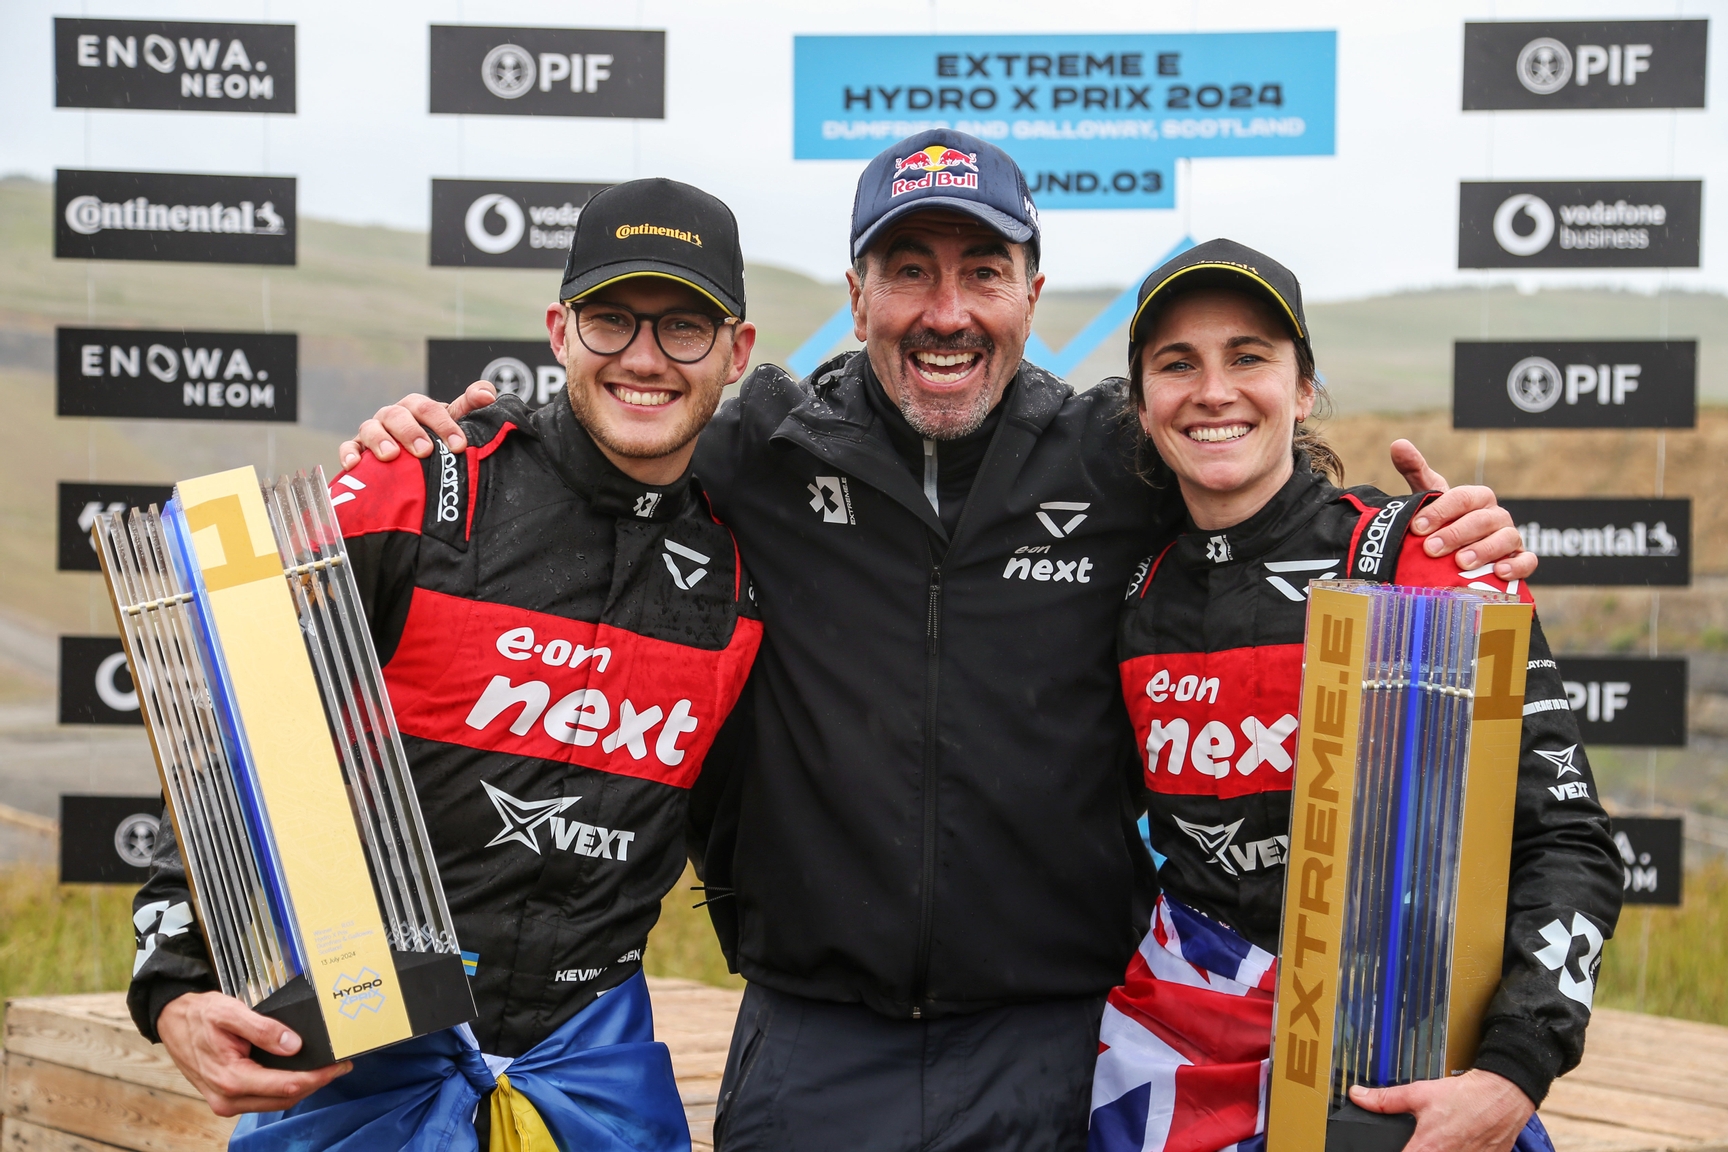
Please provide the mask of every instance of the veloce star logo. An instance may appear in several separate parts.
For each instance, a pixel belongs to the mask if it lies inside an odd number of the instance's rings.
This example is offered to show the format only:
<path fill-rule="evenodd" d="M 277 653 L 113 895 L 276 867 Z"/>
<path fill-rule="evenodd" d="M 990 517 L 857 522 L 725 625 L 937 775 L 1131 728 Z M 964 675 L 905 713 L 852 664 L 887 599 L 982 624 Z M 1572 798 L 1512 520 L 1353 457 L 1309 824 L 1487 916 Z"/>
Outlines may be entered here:
<path fill-rule="evenodd" d="M 580 796 L 556 798 L 538 801 L 522 801 L 482 780 L 482 785 L 503 822 L 503 828 L 486 844 L 486 848 L 513 841 L 526 845 L 537 854 L 541 852 L 536 833 L 537 828 L 578 801 Z"/>
<path fill-rule="evenodd" d="M 1534 749 L 1537 755 L 1543 757 L 1557 768 L 1557 778 L 1563 777 L 1569 773 L 1581 776 L 1581 770 L 1575 765 L 1574 760 L 1577 748 L 1576 744 L 1558 751 L 1551 751 L 1539 749 Z"/>
<path fill-rule="evenodd" d="M 1208 826 L 1187 822 L 1178 817 L 1172 817 L 1179 828 L 1197 842 L 1204 852 L 1208 853 L 1208 860 L 1218 864 L 1231 876 L 1238 876 L 1238 872 L 1225 855 L 1246 818 L 1241 818 L 1226 825 Z"/>

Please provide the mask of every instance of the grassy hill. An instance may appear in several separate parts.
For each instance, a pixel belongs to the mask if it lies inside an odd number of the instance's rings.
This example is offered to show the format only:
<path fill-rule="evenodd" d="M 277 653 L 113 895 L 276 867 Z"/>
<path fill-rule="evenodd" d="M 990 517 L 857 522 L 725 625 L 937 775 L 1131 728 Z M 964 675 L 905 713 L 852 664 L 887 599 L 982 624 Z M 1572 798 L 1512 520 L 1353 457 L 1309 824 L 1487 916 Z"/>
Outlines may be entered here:
<path fill-rule="evenodd" d="M 382 403 L 423 386 L 428 336 L 540 337 L 542 309 L 555 290 L 554 272 L 429 268 L 425 234 L 302 219 L 298 267 L 276 268 L 55 260 L 52 256 L 51 189 L 40 182 L 0 180 L 0 401 L 9 415 L 9 451 L 0 457 L 0 479 L 12 495 L 0 508 L 0 610 L 55 630 L 108 630 L 109 624 L 93 578 L 52 571 L 54 483 L 74 479 L 161 481 L 250 462 L 271 470 L 332 462 L 336 440 Z M 1659 298 L 1609 291 L 1518 292 L 1500 289 L 1419 292 L 1310 306 L 1319 360 L 1338 413 L 1330 427 L 1352 465 L 1352 479 L 1392 483 L 1384 446 L 1399 434 L 1414 437 L 1455 481 L 1474 478 L 1481 437 L 1451 431 L 1447 414 L 1452 340 L 1517 335 L 1651 337 L 1665 331 L 1700 338 L 1704 396 L 1728 402 L 1728 296 L 1686 293 Z M 53 416 L 53 329 L 61 325 L 271 329 L 300 333 L 302 417 L 298 426 L 58 419 Z M 1505 494 L 1647 493 L 1653 481 L 1655 435 L 1648 432 L 1490 433 L 1485 478 Z M 841 304 L 845 289 L 781 268 L 749 266 L 750 314 L 761 328 L 757 359 L 780 363 Z M 1667 436 L 1667 491 L 1702 495 L 1728 486 L 1728 412 L 1705 410 L 1700 430 Z M 1052 284 L 1040 304 L 1037 329 L 1047 343 L 1058 349 L 1115 295 L 1110 291 L 1067 292 Z M 1700 571 L 1728 571 L 1728 507 L 1701 500 L 1696 510 Z M 1123 333 L 1118 332 L 1072 374 L 1080 386 L 1121 369 Z M 1581 635 L 1585 644 L 1635 628 L 1631 596 Z"/>

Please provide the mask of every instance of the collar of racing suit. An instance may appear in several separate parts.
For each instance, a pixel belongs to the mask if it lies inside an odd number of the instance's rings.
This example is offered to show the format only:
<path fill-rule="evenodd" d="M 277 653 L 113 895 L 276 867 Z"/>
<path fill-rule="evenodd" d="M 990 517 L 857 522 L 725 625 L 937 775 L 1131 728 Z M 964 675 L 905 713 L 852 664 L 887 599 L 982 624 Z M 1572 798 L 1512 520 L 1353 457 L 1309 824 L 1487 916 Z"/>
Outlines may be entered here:
<path fill-rule="evenodd" d="M 536 439 L 559 476 L 598 511 L 610 515 L 650 521 L 671 520 L 687 509 L 697 493 L 694 478 L 689 468 L 671 485 L 657 486 L 644 484 L 626 475 L 602 453 L 587 430 L 580 424 L 567 400 L 560 397 L 530 413 L 518 397 L 507 395 L 474 415 L 491 414 L 493 427 L 501 428 L 508 421 Z"/>
<path fill-rule="evenodd" d="M 1339 490 L 1310 468 L 1306 454 L 1298 451 L 1294 473 L 1281 489 L 1259 510 L 1247 519 L 1226 529 L 1212 530 L 1200 528 L 1185 514 L 1182 531 L 1170 553 L 1172 561 L 1188 569 L 1207 569 L 1249 560 L 1266 552 L 1302 530 L 1323 507 L 1338 497 Z"/>

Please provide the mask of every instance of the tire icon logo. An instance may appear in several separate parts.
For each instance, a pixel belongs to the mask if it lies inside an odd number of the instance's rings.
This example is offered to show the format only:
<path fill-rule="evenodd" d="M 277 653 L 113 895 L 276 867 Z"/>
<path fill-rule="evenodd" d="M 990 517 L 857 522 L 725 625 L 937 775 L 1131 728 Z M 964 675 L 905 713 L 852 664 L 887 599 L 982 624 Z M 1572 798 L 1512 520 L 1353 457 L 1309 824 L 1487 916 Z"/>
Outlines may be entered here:
<path fill-rule="evenodd" d="M 148 814 L 138 813 L 124 818 L 116 828 L 114 835 L 114 846 L 119 857 L 131 867 L 144 868 L 150 865 L 159 826 L 159 818 Z"/>
<path fill-rule="evenodd" d="M 489 193 L 479 197 L 470 206 L 465 216 L 464 225 L 468 241 L 476 248 L 488 254 L 497 255 L 509 251 L 519 243 L 525 230 L 525 219 L 520 206 L 514 199 L 499 193 Z M 487 216 L 494 210 L 504 223 L 503 232 L 493 233 L 487 228 Z"/>
<path fill-rule="evenodd" d="M 1553 237 L 1555 226 L 1554 214 L 1547 202 L 1532 194 L 1520 193 L 1507 198 L 1498 208 L 1493 218 L 1493 233 L 1497 242 L 1508 253 L 1518 256 L 1532 256 L 1545 249 Z M 1527 214 L 1535 226 L 1528 235 L 1521 235 L 1514 229 L 1514 221 L 1520 213 Z"/>
<path fill-rule="evenodd" d="M 519 359 L 512 357 L 500 357 L 488 363 L 482 371 L 481 377 L 495 385 L 500 394 L 514 394 L 532 405 L 535 389 L 534 374 L 528 365 Z"/>
<path fill-rule="evenodd" d="M 1538 95 L 1549 95 L 1564 87 L 1573 72 L 1573 61 L 1569 50 L 1557 40 L 1544 37 L 1529 42 L 1520 52 L 1516 65 L 1518 79 L 1527 90 Z"/>
<path fill-rule="evenodd" d="M 484 58 L 481 70 L 482 80 L 488 90 L 497 97 L 508 100 L 520 97 L 532 87 L 536 78 L 536 67 L 532 55 L 526 50 L 514 44 L 504 44 L 492 48 Z"/>
<path fill-rule="evenodd" d="M 1547 411 L 1559 401 L 1562 388 L 1562 375 L 1554 363 L 1542 357 L 1528 357 L 1515 364 L 1507 377 L 1507 393 L 1513 404 L 1525 413 L 1537 414 Z"/>

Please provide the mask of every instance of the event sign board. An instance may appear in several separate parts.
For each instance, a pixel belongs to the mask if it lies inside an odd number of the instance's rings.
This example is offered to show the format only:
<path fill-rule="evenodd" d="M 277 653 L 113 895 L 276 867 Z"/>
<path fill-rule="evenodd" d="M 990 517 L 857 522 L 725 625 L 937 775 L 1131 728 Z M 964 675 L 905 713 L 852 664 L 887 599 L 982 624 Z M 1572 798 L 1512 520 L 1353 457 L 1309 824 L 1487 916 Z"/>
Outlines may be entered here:
<path fill-rule="evenodd" d="M 1563 656 L 1556 660 L 1571 708 L 1585 745 L 1644 747 L 1683 747 L 1686 743 L 1687 663 L 1681 658 Z M 1557 763 L 1557 785 L 1567 776 L 1564 764 Z"/>
<path fill-rule="evenodd" d="M 1685 20 L 1486 22 L 1465 22 L 1463 110 L 1705 108 L 1708 19 Z"/>
<path fill-rule="evenodd" d="M 70 170 L 60 169 L 55 176 L 55 257 L 60 258 L 284 265 L 296 264 L 296 178 L 288 177 Z"/>
<path fill-rule="evenodd" d="M 58 723 L 66 724 L 143 725 L 140 706 L 121 641 L 117 636 L 60 636 Z"/>
<path fill-rule="evenodd" d="M 1454 344 L 1453 424 L 1454 428 L 1694 428 L 1697 409 L 1697 342 L 1693 340 L 1663 341 L 1515 341 L 1459 341 Z"/>
<path fill-rule="evenodd" d="M 100 571 L 100 564 L 90 538 L 90 530 L 98 513 L 123 511 L 132 507 L 145 508 L 165 505 L 172 492 L 172 484 L 92 483 L 60 482 L 58 486 L 57 513 L 57 571 Z"/>
<path fill-rule="evenodd" d="M 140 885 L 146 880 L 164 806 L 161 795 L 102 795 L 62 794 L 60 798 L 60 883 L 106 883 Z"/>
<path fill-rule="evenodd" d="M 1167 208 L 1174 204 L 1173 161 L 1180 156 L 1330 155 L 1334 152 L 1336 33 L 1309 32 L 1049 35 L 795 36 L 793 154 L 795 159 L 868 159 L 898 139 L 928 128 L 952 127 L 998 144 L 1022 165 L 1039 208 Z"/>
<path fill-rule="evenodd" d="M 1694 180 L 1656 181 L 1607 181 L 1535 181 L 1461 182 L 1458 243 L 1459 268 L 1572 268 L 1699 267 L 1702 182 Z"/>
<path fill-rule="evenodd" d="M 430 109 L 431 113 L 664 119 L 665 31 L 650 30 L 453 26 L 430 26 Z"/>
<path fill-rule="evenodd" d="M 68 108 L 141 109 L 290 114 L 296 111 L 295 25 L 56 17 L 55 22 L 56 107 Z"/>
<path fill-rule="evenodd" d="M 1688 586 L 1691 568 L 1691 499 L 1609 498 L 1588 497 L 1565 499 L 1504 498 L 1501 502 L 1514 519 L 1526 547 L 1541 559 L 1539 581 L 1545 585 L 1617 585 Z"/>
<path fill-rule="evenodd" d="M 1623 865 L 1623 903 L 1665 906 L 1678 906 L 1682 903 L 1684 823 L 1681 817 L 1632 817 L 1618 816 L 1611 819 L 1613 838 Z"/>
<path fill-rule="evenodd" d="M 555 358 L 547 340 L 431 339 L 427 341 L 427 395 L 446 404 L 461 395 L 468 385 L 482 379 L 492 382 L 499 394 L 515 394 L 531 407 L 543 405 L 566 390 L 566 369 Z"/>
<path fill-rule="evenodd" d="M 57 337 L 56 414 L 62 416 L 254 421 L 292 423 L 297 420 L 298 339 L 294 333 L 210 332 L 176 330 L 58 328 Z"/>
<path fill-rule="evenodd" d="M 433 180 L 429 263 L 433 266 L 537 268 L 563 268 L 572 242 L 576 220 L 590 198 L 611 185 L 599 183 L 441 179 Z"/>

